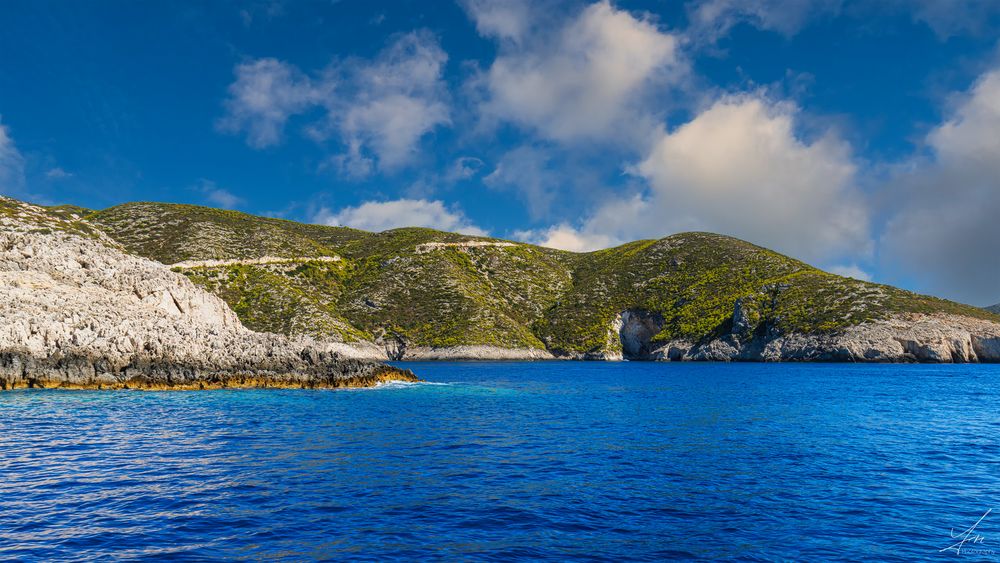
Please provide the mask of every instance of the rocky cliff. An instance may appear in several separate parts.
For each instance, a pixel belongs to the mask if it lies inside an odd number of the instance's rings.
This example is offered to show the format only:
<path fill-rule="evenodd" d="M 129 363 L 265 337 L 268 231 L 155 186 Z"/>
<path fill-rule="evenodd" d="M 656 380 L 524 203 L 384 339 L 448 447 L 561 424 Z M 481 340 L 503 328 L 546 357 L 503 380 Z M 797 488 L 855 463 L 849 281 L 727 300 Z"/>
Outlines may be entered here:
<path fill-rule="evenodd" d="M 172 266 L 194 283 L 225 300 L 248 328 L 289 335 L 305 335 L 370 352 L 375 345 L 390 359 L 536 359 L 541 358 L 691 360 L 982 361 L 999 361 L 994 345 L 1000 317 L 988 311 L 890 287 L 837 276 L 741 240 L 709 233 L 683 233 L 658 240 L 638 241 L 602 251 L 578 254 L 507 241 L 413 228 L 370 233 L 345 228 L 308 225 L 186 205 L 131 203 L 88 214 L 82 223 L 105 232 L 131 252 Z"/>
<path fill-rule="evenodd" d="M 242 386 L 307 387 L 361 386 L 392 379 L 414 380 L 413 374 L 356 357 L 376 355 L 380 348 L 317 342 L 306 336 L 289 337 L 249 331 L 223 300 L 201 289 L 185 277 L 154 261 L 123 252 L 119 245 L 73 213 L 62 210 L 53 211 L 0 197 L 0 389 L 23 387 L 146 388 L 200 388 Z"/>
<path fill-rule="evenodd" d="M 900 314 L 877 320 L 872 320 L 834 331 L 806 333 L 800 332 L 783 333 L 768 325 L 753 325 L 737 302 L 731 321 L 731 331 L 698 341 L 679 339 L 663 342 L 651 342 L 649 335 L 653 330 L 635 319 L 648 316 L 644 312 L 627 311 L 620 317 L 622 353 L 611 350 L 591 359 L 617 359 L 630 358 L 666 361 L 795 361 L 963 363 L 1000 361 L 1000 323 L 952 314 Z"/>

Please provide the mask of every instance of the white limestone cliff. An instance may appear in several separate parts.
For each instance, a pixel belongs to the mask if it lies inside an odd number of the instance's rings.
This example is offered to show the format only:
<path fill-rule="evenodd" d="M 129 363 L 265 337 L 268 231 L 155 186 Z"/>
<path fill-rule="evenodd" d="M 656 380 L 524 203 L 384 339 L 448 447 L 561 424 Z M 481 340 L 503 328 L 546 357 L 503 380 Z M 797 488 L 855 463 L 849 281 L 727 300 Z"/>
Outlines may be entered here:
<path fill-rule="evenodd" d="M 100 233 L 51 216 L 43 209 L 2 197 L 0 210 L 0 388 L 37 386 L 110 387 L 205 387 L 263 385 L 284 386 L 333 386 L 370 384 L 382 379 L 413 379 L 411 374 L 357 357 L 381 357 L 378 347 L 367 348 L 252 332 L 244 327 L 227 304 L 161 264 L 123 252 L 112 240 Z"/>

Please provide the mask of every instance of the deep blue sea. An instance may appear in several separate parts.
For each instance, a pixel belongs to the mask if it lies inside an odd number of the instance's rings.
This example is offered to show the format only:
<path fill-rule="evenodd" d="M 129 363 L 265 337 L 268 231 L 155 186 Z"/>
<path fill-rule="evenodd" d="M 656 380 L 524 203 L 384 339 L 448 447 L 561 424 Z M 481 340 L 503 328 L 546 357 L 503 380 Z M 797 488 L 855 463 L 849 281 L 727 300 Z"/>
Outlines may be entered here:
<path fill-rule="evenodd" d="M 0 393 L 0 560 L 465 560 L 635 560 L 718 559 L 822 561 L 1000 560 L 1000 366 L 581 363 L 404 363 L 433 384 L 393 384 L 370 390 L 267 390 L 176 392 L 32 390 Z M 977 523 L 965 544 L 952 537 Z"/>

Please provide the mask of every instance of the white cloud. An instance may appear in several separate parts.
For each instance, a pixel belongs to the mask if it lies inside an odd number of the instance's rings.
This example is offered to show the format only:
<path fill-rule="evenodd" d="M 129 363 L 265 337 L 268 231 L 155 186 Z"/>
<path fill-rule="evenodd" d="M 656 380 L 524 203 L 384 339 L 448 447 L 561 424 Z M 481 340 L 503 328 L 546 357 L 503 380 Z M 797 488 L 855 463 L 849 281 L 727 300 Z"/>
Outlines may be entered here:
<path fill-rule="evenodd" d="M 760 29 L 774 31 L 787 36 L 795 35 L 809 20 L 824 16 L 834 15 L 839 12 L 843 4 L 843 0 L 798 0 L 791 2 L 784 0 L 707 0 L 699 2 L 689 2 L 687 8 L 690 25 L 688 33 L 697 39 L 713 41 L 727 34 L 729 30 L 741 22 L 745 22 Z"/>
<path fill-rule="evenodd" d="M 347 149 L 344 153 L 333 155 L 328 159 L 328 163 L 334 166 L 343 175 L 349 178 L 358 179 L 366 178 L 374 172 L 376 164 L 374 158 L 368 156 L 364 153 L 361 141 L 356 139 L 352 139 L 347 141 Z M 325 168 L 326 164 L 320 167 Z"/>
<path fill-rule="evenodd" d="M 486 37 L 491 37 L 518 42 L 522 40 L 527 33 L 535 16 L 532 12 L 531 6 L 527 0 L 462 0 L 462 5 L 473 20 L 480 35 Z"/>
<path fill-rule="evenodd" d="M 51 180 L 56 180 L 67 179 L 73 177 L 73 174 L 66 171 L 60 167 L 54 167 L 45 172 L 45 177 Z"/>
<path fill-rule="evenodd" d="M 590 5 L 558 30 L 542 29 L 523 44 L 502 44 L 501 52 L 492 65 L 477 81 L 486 93 L 481 109 L 487 118 L 509 121 L 536 132 L 544 138 L 562 141 L 575 141 L 587 139 L 634 138 L 649 127 L 649 116 L 643 109 L 643 102 L 653 89 L 668 86 L 687 70 L 680 60 L 677 36 L 662 31 L 650 20 L 639 18 L 604 1 Z"/>
<path fill-rule="evenodd" d="M 643 161 L 632 172 L 646 180 L 649 190 L 629 197 L 612 196 L 575 230 L 561 224 L 535 240 L 549 240 L 564 247 L 593 248 L 643 238 L 658 238 L 681 231 L 706 230 L 735 236 L 803 259 L 829 261 L 844 257 L 866 256 L 871 252 L 866 205 L 854 184 L 856 171 L 848 146 L 831 135 L 808 143 L 796 137 L 794 129 L 795 107 L 788 104 L 774 104 L 755 96 L 726 97 L 671 133 L 664 132 Z"/>
<path fill-rule="evenodd" d="M 529 214 L 534 220 L 547 216 L 557 196 L 566 182 L 565 171 L 556 169 L 551 163 L 552 157 L 547 150 L 532 146 L 523 146 L 514 149 L 503 155 L 496 167 L 483 181 L 490 188 L 515 192 L 526 205 Z"/>
<path fill-rule="evenodd" d="M 884 232 L 882 254 L 890 265 L 923 282 L 929 290 L 963 301 L 983 305 L 996 302 L 1000 297 L 1000 264 L 997 247 L 1000 236 L 1000 120 L 1000 68 L 983 74 L 950 119 L 928 134 L 927 143 L 932 153 L 931 158 L 914 160 L 896 177 L 890 190 L 892 215 Z"/>
<path fill-rule="evenodd" d="M 323 208 L 313 217 L 313 222 L 333 226 L 346 226 L 368 231 L 376 232 L 403 227 L 423 227 L 478 236 L 486 236 L 487 232 L 471 223 L 458 208 L 449 209 L 443 202 L 436 200 L 431 201 L 423 199 L 399 199 L 379 202 L 372 201 L 353 207 L 346 207 L 336 212 Z"/>
<path fill-rule="evenodd" d="M 786 0 L 697 0 L 686 3 L 690 26 L 686 33 L 693 40 L 712 42 L 724 36 L 738 24 L 745 23 L 759 29 L 777 32 L 787 37 L 796 35 L 809 24 L 817 19 L 840 16 L 866 20 L 901 14 L 909 16 L 914 22 L 925 24 L 942 40 L 961 34 L 981 35 L 995 32 L 1000 14 L 1000 4 L 994 0 L 797 0 L 790 2 Z"/>
<path fill-rule="evenodd" d="M 856 264 L 848 264 L 844 265 L 839 265 L 828 268 L 828 272 L 841 276 L 848 277 L 864 281 L 871 281 L 871 275 Z"/>
<path fill-rule="evenodd" d="M 953 117 L 928 135 L 928 143 L 935 151 L 939 160 L 944 163 L 953 163 L 972 164 L 977 168 L 986 168 L 992 170 L 998 168 L 997 157 L 1000 153 L 1000 139 L 996 127 L 1000 120 L 1000 68 L 987 73 L 980 77 L 970 94 L 958 108 Z"/>
<path fill-rule="evenodd" d="M 586 252 L 611 247 L 619 242 L 605 235 L 597 234 L 585 234 L 569 225 L 564 223 L 546 229 L 517 231 L 512 236 L 517 240 L 542 246 L 575 252 Z"/>
<path fill-rule="evenodd" d="M 17 148 L 6 127 L 0 123 L 0 194 L 17 195 L 24 189 L 25 183 L 24 158 Z"/>
<path fill-rule="evenodd" d="M 334 67 L 330 72 L 343 86 L 341 95 L 328 101 L 330 126 L 339 133 L 345 142 L 370 151 L 376 156 L 380 168 L 395 169 L 411 162 L 417 153 L 420 139 L 437 127 L 450 123 L 447 88 L 442 78 L 447 56 L 433 36 L 426 32 L 413 32 L 397 38 L 373 62 L 352 60 Z M 318 128 L 321 137 L 325 132 Z"/>
<path fill-rule="evenodd" d="M 222 131 L 233 133 L 246 133 L 248 145 L 258 148 L 280 144 L 288 118 L 323 107 L 326 117 L 309 125 L 306 131 L 319 142 L 334 136 L 345 147 L 344 152 L 333 157 L 331 162 L 350 177 L 365 177 L 375 169 L 394 170 L 411 163 L 417 155 L 420 139 L 436 128 L 450 123 L 447 89 L 442 77 L 447 56 L 429 32 L 414 32 L 397 37 L 373 60 L 356 59 L 336 60 L 319 76 L 311 78 L 292 65 L 275 59 L 262 59 L 236 66 L 236 80 L 229 88 L 229 96 L 225 103 L 227 114 L 217 123 Z"/>
<path fill-rule="evenodd" d="M 484 162 L 479 158 L 468 156 L 463 156 L 454 160 L 451 166 L 443 177 L 443 181 L 447 183 L 453 183 L 468 180 L 478 175 L 484 166 Z"/>
<path fill-rule="evenodd" d="M 739 237 L 807 260 L 870 251 L 867 207 L 854 183 L 856 170 L 848 145 L 831 135 L 806 143 L 795 136 L 795 107 L 789 104 L 775 104 L 754 95 L 724 98 L 673 133 L 665 133 L 636 171 L 651 185 L 651 193 L 624 225 L 648 235 L 662 235 L 664 225 L 712 230 Z"/>
<path fill-rule="evenodd" d="M 17 147 L 6 126 L 0 120 L 0 194 L 20 199 L 41 205 L 52 205 L 56 203 L 47 196 L 43 194 L 32 192 L 27 189 L 26 172 L 26 162 L 24 157 Z"/>
<path fill-rule="evenodd" d="M 1000 3 L 995 0 L 899 0 L 899 5 L 911 14 L 912 19 L 925 23 L 942 39 L 965 33 L 977 35 L 992 32 L 996 29 L 1000 12 Z"/>
<path fill-rule="evenodd" d="M 284 129 L 289 117 L 306 111 L 322 100 L 324 92 L 322 88 L 314 86 L 311 80 L 295 67 L 273 58 L 265 58 L 238 65 L 234 72 L 237 79 L 228 87 L 229 97 L 225 100 L 226 115 L 216 123 L 220 130 L 231 133 L 246 133 L 248 145 L 258 149 L 279 144 L 282 140 Z"/>
<path fill-rule="evenodd" d="M 236 195 L 229 191 L 219 187 L 215 182 L 202 179 L 198 185 L 198 189 L 204 196 L 208 202 L 224 209 L 234 209 L 247 203 L 245 199 Z"/>

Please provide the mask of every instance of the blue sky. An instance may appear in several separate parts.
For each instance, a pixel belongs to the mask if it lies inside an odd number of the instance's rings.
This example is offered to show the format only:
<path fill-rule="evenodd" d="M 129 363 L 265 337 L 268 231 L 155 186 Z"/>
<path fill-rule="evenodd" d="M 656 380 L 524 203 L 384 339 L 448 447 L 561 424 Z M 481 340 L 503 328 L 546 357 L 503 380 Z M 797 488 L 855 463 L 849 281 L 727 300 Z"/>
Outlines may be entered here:
<path fill-rule="evenodd" d="M 98 209 L 133 200 L 197 203 L 292 219 L 377 230 L 416 224 L 584 250 L 689 230 L 705 230 L 734 235 L 835 271 L 983 305 L 1000 301 L 1000 263 L 994 245 L 1000 238 L 1000 2 L 969 0 L 737 0 L 612 2 L 463 0 L 432 2 L 323 2 L 5 2 L 0 26 L 0 192 L 39 203 L 71 203 Z"/>

